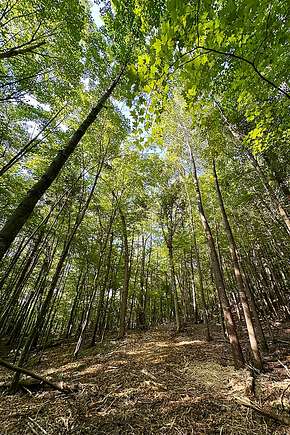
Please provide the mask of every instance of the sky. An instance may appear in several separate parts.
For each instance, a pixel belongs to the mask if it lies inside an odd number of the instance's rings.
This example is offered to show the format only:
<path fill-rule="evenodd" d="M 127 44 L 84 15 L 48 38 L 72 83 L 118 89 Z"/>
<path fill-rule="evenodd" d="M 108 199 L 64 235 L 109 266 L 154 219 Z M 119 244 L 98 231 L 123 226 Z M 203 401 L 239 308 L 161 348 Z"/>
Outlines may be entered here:
<path fill-rule="evenodd" d="M 101 5 L 99 5 L 92 1 L 91 6 L 91 11 L 92 17 L 97 27 L 102 27 L 100 26 L 104 25 L 104 21 L 102 19 L 100 11 L 101 7 Z M 113 103 L 129 121 L 132 123 L 132 118 L 130 115 L 130 110 L 128 106 L 123 102 L 122 101 L 118 101 L 112 98 L 113 99 L 111 99 Z"/>
<path fill-rule="evenodd" d="M 93 2 L 91 6 L 91 11 L 92 17 L 94 21 L 97 26 L 97 27 L 101 27 L 104 23 L 101 17 L 100 10 L 100 6 Z"/>
<path fill-rule="evenodd" d="M 101 16 L 100 8 L 101 10 L 101 5 L 97 4 L 93 1 L 91 1 L 91 14 L 93 19 L 95 23 L 98 28 L 105 24 Z M 111 98 L 113 103 L 129 121 L 132 125 L 132 118 L 130 114 L 130 110 L 128 106 L 123 101 L 119 101 L 113 98 Z M 40 107 L 46 110 L 50 110 L 50 107 L 47 105 L 39 103 L 33 96 L 27 94 L 26 98 L 26 102 L 31 105 L 35 107 Z M 38 133 L 39 128 L 35 122 L 31 121 L 32 122 L 27 123 L 27 128 L 29 132 L 32 136 Z M 84 79 L 84 84 L 86 87 L 86 83 Z"/>

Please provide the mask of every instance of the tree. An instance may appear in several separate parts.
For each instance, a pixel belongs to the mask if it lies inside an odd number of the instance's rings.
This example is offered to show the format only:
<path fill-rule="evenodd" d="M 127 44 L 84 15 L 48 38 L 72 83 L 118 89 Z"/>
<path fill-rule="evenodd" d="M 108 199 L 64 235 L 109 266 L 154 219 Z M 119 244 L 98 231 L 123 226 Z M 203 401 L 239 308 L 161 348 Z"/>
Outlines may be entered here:
<path fill-rule="evenodd" d="M 28 191 L 26 196 L 15 210 L 3 228 L 0 233 L 0 260 L 4 256 L 13 241 L 30 216 L 33 211 L 35 206 L 40 199 L 58 175 L 64 165 L 88 129 L 96 119 L 104 104 L 111 95 L 121 78 L 124 71 L 123 67 L 120 72 L 109 87 L 100 98 L 96 106 L 92 109 L 87 117 L 75 132 L 64 149 L 60 150 L 51 164 L 38 182 Z"/>
<path fill-rule="evenodd" d="M 255 365 L 262 369 L 262 352 L 267 351 L 267 336 L 271 337 L 273 322 L 289 318 L 289 264 L 288 156 L 289 140 L 287 69 L 287 34 L 284 1 L 222 3 L 156 0 L 99 2 L 100 19 L 96 24 L 87 1 L 24 0 L 4 3 L 0 16 L 0 98 L 1 174 L 0 193 L 0 256 L 0 331 L 13 351 L 9 356 L 26 366 L 33 351 L 40 356 L 43 349 L 66 340 L 75 341 L 74 356 L 78 357 L 87 343 L 93 346 L 108 335 L 123 338 L 130 329 L 140 330 L 175 321 L 177 332 L 196 324 L 193 330 L 201 328 L 207 340 L 214 339 L 217 323 L 229 342 L 236 368 L 243 366 L 248 337 Z"/>

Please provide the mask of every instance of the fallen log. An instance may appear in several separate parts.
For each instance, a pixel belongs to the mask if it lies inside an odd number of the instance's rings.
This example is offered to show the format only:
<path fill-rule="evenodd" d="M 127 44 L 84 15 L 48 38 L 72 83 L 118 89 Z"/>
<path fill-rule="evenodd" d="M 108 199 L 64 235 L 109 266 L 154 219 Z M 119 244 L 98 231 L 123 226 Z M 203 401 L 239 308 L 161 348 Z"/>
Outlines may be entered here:
<path fill-rule="evenodd" d="M 290 425 L 290 417 L 276 413 L 274 411 L 263 408 L 258 404 L 246 399 L 238 397 L 236 397 L 236 401 L 240 404 L 254 410 L 264 416 L 272 419 L 276 421 L 285 425 Z"/>
<path fill-rule="evenodd" d="M 65 384 L 61 383 L 54 383 L 38 374 L 35 373 L 27 369 L 19 367 L 15 365 L 10 363 L 7 361 L 0 358 L 0 365 L 12 371 L 27 375 L 46 384 L 59 391 L 64 392 L 69 392 L 71 391 Z"/>

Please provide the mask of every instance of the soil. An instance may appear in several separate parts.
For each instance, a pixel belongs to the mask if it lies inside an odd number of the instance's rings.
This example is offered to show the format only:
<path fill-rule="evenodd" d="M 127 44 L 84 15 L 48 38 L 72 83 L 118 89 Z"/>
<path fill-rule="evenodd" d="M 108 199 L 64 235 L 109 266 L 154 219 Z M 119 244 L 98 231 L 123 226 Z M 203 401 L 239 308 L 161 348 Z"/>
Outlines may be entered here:
<path fill-rule="evenodd" d="M 70 434 L 212 434 L 283 435 L 290 434 L 290 428 L 280 423 L 238 403 L 236 398 L 246 398 L 249 370 L 235 370 L 232 365 L 229 350 L 218 330 L 213 330 L 213 341 L 206 343 L 204 325 L 195 325 L 177 336 L 172 328 L 167 326 L 141 333 L 131 333 L 123 340 L 109 340 L 92 348 L 84 348 L 77 359 L 73 359 L 73 343 L 49 349 L 43 353 L 40 362 L 35 361 L 32 370 L 56 382 L 63 381 L 74 389 L 72 393 L 66 394 L 56 391 L 45 385 L 33 383 L 17 394 L 9 394 L 6 385 L 11 379 L 12 374 L 3 368 L 0 372 L 1 401 L 0 406 L 0 434 L 47 434 L 51 435 Z M 255 402 L 264 409 L 274 410 L 277 415 L 289 415 L 290 383 L 290 356 L 287 332 L 289 325 L 280 326 L 280 342 L 272 343 L 272 351 L 266 360 L 264 373 L 256 372 L 255 387 Z"/>

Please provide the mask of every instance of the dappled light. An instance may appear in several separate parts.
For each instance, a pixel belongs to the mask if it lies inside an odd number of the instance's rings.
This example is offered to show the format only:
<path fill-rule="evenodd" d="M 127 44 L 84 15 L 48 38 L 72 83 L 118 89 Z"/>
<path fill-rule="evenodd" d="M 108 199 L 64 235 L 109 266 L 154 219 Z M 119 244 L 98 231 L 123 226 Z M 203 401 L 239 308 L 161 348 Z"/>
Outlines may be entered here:
<path fill-rule="evenodd" d="M 51 367 L 43 372 L 44 375 L 48 375 L 56 373 L 63 373 L 70 370 L 76 370 L 81 366 L 83 366 L 83 363 L 77 362 L 70 362 L 72 363 L 68 363 L 58 368 L 54 367 Z"/>
<path fill-rule="evenodd" d="M 206 342 L 202 340 L 193 340 L 191 341 L 180 341 L 176 343 L 175 342 L 163 343 L 156 343 L 157 346 L 162 348 L 163 347 L 174 347 L 185 346 L 195 344 L 205 344 Z"/>
<path fill-rule="evenodd" d="M 201 339 L 191 339 L 194 334 L 201 334 L 197 326 L 183 336 L 172 340 L 166 330 L 147 332 L 136 341 L 134 335 L 129 335 L 124 342 L 117 342 L 107 350 L 100 348 L 101 352 L 97 354 L 93 348 L 77 361 L 70 361 L 71 357 L 58 351 L 54 367 L 45 367 L 54 351 L 45 352 L 42 364 L 42 374 L 62 378 L 71 383 L 77 382 L 78 387 L 73 400 L 52 391 L 44 390 L 35 395 L 30 393 L 14 396 L 6 396 L 7 403 L 14 403 L 14 407 L 5 411 L 1 418 L 5 418 L 5 427 L 13 427 L 16 433 L 21 429 L 23 419 L 41 427 L 49 433 L 61 433 L 62 430 L 92 432 L 94 426 L 101 433 L 113 433 L 116 427 L 124 433 L 131 431 L 135 433 L 185 433 L 190 426 L 193 434 L 213 433 L 222 429 L 228 433 L 234 433 L 239 428 L 240 433 L 262 434 L 275 430 L 275 423 L 264 422 L 254 415 L 250 415 L 235 402 L 235 397 L 243 396 L 248 375 L 247 371 L 235 371 L 232 365 L 225 364 L 224 356 L 226 348 L 224 344 L 207 343 Z M 269 375 L 262 376 L 257 386 L 262 401 L 270 394 L 273 407 L 280 397 L 287 380 L 286 371 L 278 382 L 270 379 Z"/>
<path fill-rule="evenodd" d="M 287 0 L 197 1 L 193 0 L 0 0 L 0 435 L 285 435 L 290 427 L 290 256 L 289 61 L 289 37 Z"/>

